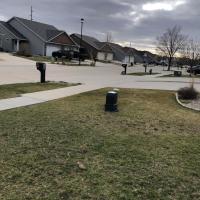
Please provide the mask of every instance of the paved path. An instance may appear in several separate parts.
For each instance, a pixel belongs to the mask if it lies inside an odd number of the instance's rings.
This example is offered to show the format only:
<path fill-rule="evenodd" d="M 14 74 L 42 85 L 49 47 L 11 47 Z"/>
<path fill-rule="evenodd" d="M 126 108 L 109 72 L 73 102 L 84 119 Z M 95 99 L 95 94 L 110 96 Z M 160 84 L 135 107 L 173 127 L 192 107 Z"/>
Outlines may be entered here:
<path fill-rule="evenodd" d="M 190 78 L 166 78 L 158 77 L 161 75 L 135 76 L 125 76 L 121 75 L 122 67 L 110 64 L 97 63 L 97 67 L 74 67 L 58 65 L 54 65 L 48 64 L 47 69 L 47 80 L 54 81 L 62 81 L 74 83 L 82 83 L 82 85 L 72 87 L 40 92 L 29 94 L 25 94 L 20 97 L 6 100 L 0 100 L 0 110 L 4 110 L 24 106 L 31 105 L 61 98 L 73 95 L 106 87 L 121 88 L 151 89 L 170 90 L 177 90 L 182 87 L 188 86 L 191 82 Z M 26 59 L 15 57 L 5 53 L 0 53 L 0 84 L 22 83 L 31 82 L 39 82 L 39 72 L 36 70 L 35 63 Z M 143 71 L 145 69 L 141 66 L 128 68 L 128 73 L 139 72 Z M 164 75 L 169 74 L 169 72 L 163 71 L 162 67 L 153 67 L 153 72 L 161 73 Z M 200 92 L 200 80 L 195 78 L 195 86 Z"/>
<path fill-rule="evenodd" d="M 37 104 L 66 97 L 82 93 L 95 90 L 100 89 L 102 88 L 102 84 L 101 86 L 97 86 L 79 85 L 80 86 L 75 86 L 57 89 L 39 92 L 31 93 L 24 94 L 19 97 L 7 99 L 0 100 L 0 111 L 2 111 L 20 107 Z"/>

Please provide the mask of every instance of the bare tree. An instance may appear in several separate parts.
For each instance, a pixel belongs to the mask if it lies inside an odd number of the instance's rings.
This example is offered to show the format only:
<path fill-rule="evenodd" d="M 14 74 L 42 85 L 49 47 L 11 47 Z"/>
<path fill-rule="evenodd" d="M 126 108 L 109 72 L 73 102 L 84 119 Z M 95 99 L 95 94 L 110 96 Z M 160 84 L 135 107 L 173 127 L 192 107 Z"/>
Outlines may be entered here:
<path fill-rule="evenodd" d="M 188 40 L 183 51 L 183 57 L 187 59 L 188 63 L 189 66 L 192 67 L 197 64 L 198 64 L 198 63 L 200 59 L 200 46 L 199 42 L 193 40 L 193 39 L 189 39 L 191 40 Z"/>
<path fill-rule="evenodd" d="M 111 32 L 107 32 L 106 35 L 106 42 L 108 43 L 113 42 L 113 37 Z"/>
<path fill-rule="evenodd" d="M 177 26 L 172 27 L 174 28 L 168 28 L 166 32 L 161 36 L 157 37 L 157 49 L 162 55 L 167 56 L 168 60 L 168 71 L 170 71 L 173 59 L 178 52 L 182 49 L 184 48 L 185 42 L 187 38 L 187 37 L 182 34 L 181 31 L 181 27 Z"/>

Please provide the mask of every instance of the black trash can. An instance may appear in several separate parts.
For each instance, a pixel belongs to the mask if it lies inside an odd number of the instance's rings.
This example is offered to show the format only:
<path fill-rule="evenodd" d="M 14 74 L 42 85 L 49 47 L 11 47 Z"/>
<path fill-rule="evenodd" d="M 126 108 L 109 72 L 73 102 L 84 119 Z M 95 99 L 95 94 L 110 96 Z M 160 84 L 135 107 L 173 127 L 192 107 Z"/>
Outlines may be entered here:
<path fill-rule="evenodd" d="M 180 71 L 176 70 L 178 71 L 174 71 L 174 76 L 177 77 L 181 77 L 182 75 L 182 71 Z"/>
<path fill-rule="evenodd" d="M 47 82 L 46 81 L 46 63 L 38 62 L 37 61 L 36 66 L 37 70 L 39 70 L 41 74 L 40 82 L 43 83 Z"/>
<path fill-rule="evenodd" d="M 118 93 L 114 91 L 111 91 L 107 93 L 106 98 L 105 111 L 108 112 L 118 112 L 118 103 L 117 105 L 118 99 Z"/>

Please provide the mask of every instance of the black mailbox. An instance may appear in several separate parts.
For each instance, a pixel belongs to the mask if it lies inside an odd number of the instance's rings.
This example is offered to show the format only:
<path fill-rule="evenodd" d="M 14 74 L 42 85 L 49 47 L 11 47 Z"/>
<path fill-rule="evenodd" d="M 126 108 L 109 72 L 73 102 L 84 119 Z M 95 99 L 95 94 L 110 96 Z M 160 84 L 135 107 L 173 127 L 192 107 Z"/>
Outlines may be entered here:
<path fill-rule="evenodd" d="M 126 75 L 127 71 L 127 64 L 122 64 L 122 67 L 124 68 L 124 72 L 123 70 L 122 74 Z"/>
<path fill-rule="evenodd" d="M 46 70 L 46 63 L 37 62 L 36 65 L 37 70 L 39 70 L 41 74 L 41 78 L 40 81 L 41 83 L 45 83 L 46 81 L 45 82 Z"/>
<path fill-rule="evenodd" d="M 118 93 L 114 91 L 111 91 L 107 93 L 106 98 L 105 111 L 108 112 L 118 112 L 118 103 L 117 105 L 118 99 Z"/>

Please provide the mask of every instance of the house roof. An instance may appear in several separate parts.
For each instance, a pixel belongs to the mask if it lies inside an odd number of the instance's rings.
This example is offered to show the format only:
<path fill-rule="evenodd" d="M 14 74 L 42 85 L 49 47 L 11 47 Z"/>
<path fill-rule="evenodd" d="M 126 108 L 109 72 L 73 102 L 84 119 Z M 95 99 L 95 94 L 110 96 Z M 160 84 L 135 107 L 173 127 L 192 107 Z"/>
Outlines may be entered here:
<path fill-rule="evenodd" d="M 44 41 L 46 42 L 54 38 L 64 32 L 65 31 L 58 30 L 55 26 L 43 23 L 38 22 L 25 19 L 17 17 L 12 17 L 8 22 L 8 23 L 13 19 L 15 19 L 21 23 L 33 32 Z"/>
<path fill-rule="evenodd" d="M 45 41 L 47 41 L 51 38 L 49 37 L 53 37 L 57 36 L 55 34 L 57 33 L 58 29 L 52 25 L 47 24 L 38 22 L 25 19 L 17 17 L 14 17 L 14 18 L 22 23 L 27 27 L 30 29 L 39 36 Z"/>
<path fill-rule="evenodd" d="M 5 28 L 11 33 L 13 39 L 27 40 L 26 39 L 21 33 L 20 33 L 10 25 L 6 22 L 2 21 L 0 21 L 0 24 Z"/>
<path fill-rule="evenodd" d="M 75 42 L 70 38 L 66 32 L 61 30 L 58 30 L 55 26 L 43 23 L 38 22 L 25 19 L 17 17 L 13 17 L 6 23 L 8 23 L 14 19 L 16 20 L 28 29 L 34 34 L 42 40 L 47 43 L 53 43 L 58 44 L 58 43 L 52 42 L 57 38 L 58 41 L 58 37 L 59 39 L 59 44 L 60 44 L 63 45 L 68 45 L 77 46 Z M 67 36 L 69 40 L 69 44 L 65 41 L 63 44 L 64 39 L 62 37 L 62 41 L 59 37 L 60 37 L 63 34 L 67 35 Z"/>
<path fill-rule="evenodd" d="M 96 44 L 99 48 L 100 51 L 106 52 L 113 53 L 113 51 L 109 43 L 107 42 L 96 42 Z"/>
<path fill-rule="evenodd" d="M 100 41 L 93 37 L 86 35 L 82 35 L 82 40 L 90 45 L 96 49 L 99 50 L 99 44 L 97 44 L 101 42 Z M 72 33 L 72 38 L 74 36 L 78 38 L 79 39 L 81 39 L 81 35 L 76 33 L 74 33 L 73 35 Z"/>
<path fill-rule="evenodd" d="M 120 61 L 121 61 L 126 57 L 124 56 L 129 56 L 129 54 L 128 53 L 124 51 L 123 47 L 117 44 L 113 43 L 109 43 L 110 47 L 111 47 L 113 52 L 114 52 L 114 59 Z"/>
<path fill-rule="evenodd" d="M 46 32 L 47 36 L 47 40 L 50 40 L 54 38 L 62 33 L 63 33 L 63 31 L 57 30 L 47 30 Z"/>

